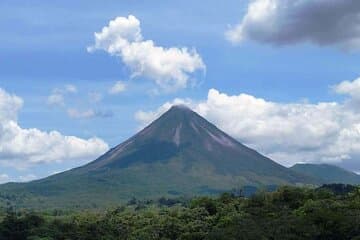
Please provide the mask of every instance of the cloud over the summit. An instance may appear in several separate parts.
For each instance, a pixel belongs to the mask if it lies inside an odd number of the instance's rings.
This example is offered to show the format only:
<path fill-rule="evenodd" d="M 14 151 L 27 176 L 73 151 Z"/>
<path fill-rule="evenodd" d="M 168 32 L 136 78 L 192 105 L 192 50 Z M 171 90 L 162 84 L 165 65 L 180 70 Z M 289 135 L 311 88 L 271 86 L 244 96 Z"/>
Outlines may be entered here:
<path fill-rule="evenodd" d="M 190 79 L 192 74 L 199 70 L 205 70 L 205 65 L 201 57 L 195 49 L 173 47 L 167 48 L 158 46 L 151 40 L 144 40 L 141 32 L 140 21 L 134 16 L 130 15 L 127 17 L 118 17 L 113 20 L 99 32 L 95 32 L 95 45 L 88 47 L 88 51 L 103 50 L 114 56 L 120 57 L 122 61 L 132 72 L 132 77 L 136 77 L 141 76 L 152 80 L 164 91 L 174 91 L 180 89 L 185 88 L 189 85 Z"/>
<path fill-rule="evenodd" d="M 348 50 L 360 49 L 360 1 L 348 0 L 254 0 L 249 4 L 247 12 L 239 24 L 233 27 L 226 32 L 226 36 L 228 40 L 234 43 L 239 43 L 247 39 L 269 44 L 274 45 L 287 45 L 302 42 L 310 42 L 320 46 L 331 45 L 335 45 Z"/>
<path fill-rule="evenodd" d="M 34 164 L 56 162 L 84 160 L 92 160 L 101 154 L 108 150 L 108 145 L 102 140 L 95 137 L 88 139 L 84 139 L 73 136 L 66 136 L 57 131 L 46 132 L 35 128 L 25 129 L 19 126 L 17 120 L 18 112 L 21 108 L 23 103 L 22 99 L 14 95 L 11 95 L 4 90 L 0 88 L 0 165 L 12 167 L 19 169 L 28 167 Z"/>
<path fill-rule="evenodd" d="M 279 103 L 270 101 L 247 94 L 231 95 L 222 93 L 215 89 L 211 89 L 208 93 L 207 99 L 201 101 L 179 100 L 168 102 L 161 106 L 157 110 L 148 112 L 140 111 L 135 116 L 142 126 L 166 111 L 172 104 L 181 102 L 188 105 L 201 115 L 214 123 L 220 128 L 242 142 L 258 150 L 279 162 L 288 166 L 300 162 L 334 163 L 349 167 L 360 155 L 360 113 L 354 108 L 349 107 L 346 102 L 292 103 Z"/>

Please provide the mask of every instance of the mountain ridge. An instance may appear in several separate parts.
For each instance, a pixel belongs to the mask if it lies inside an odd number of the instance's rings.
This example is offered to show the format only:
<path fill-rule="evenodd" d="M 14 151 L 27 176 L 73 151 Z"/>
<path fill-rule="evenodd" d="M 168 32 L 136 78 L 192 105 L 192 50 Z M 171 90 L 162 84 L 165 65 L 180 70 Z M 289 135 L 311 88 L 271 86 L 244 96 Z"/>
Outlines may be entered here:
<path fill-rule="evenodd" d="M 0 192 L 15 196 L 20 206 L 44 206 L 55 207 L 60 205 L 73 206 L 95 205 L 99 206 L 115 204 L 133 197 L 142 198 L 155 198 L 163 196 L 171 197 L 178 196 L 208 195 L 231 190 L 238 187 L 249 186 L 254 188 L 288 184 L 292 185 L 314 183 L 315 179 L 289 169 L 262 155 L 258 152 L 242 144 L 190 109 L 183 106 L 173 106 L 157 119 L 132 137 L 113 148 L 95 160 L 83 166 L 39 180 L 28 183 L 10 184 L 0 186 Z M 27 197 L 18 197 L 23 195 Z"/>
<path fill-rule="evenodd" d="M 129 164 L 126 160 L 130 158 L 129 162 L 132 164 L 131 160 L 148 162 L 157 161 L 174 156 L 179 152 L 187 148 L 194 148 L 190 150 L 197 152 L 205 149 L 212 154 L 217 154 L 217 150 L 230 151 L 237 150 L 239 155 L 234 157 L 237 159 L 227 164 L 231 164 L 240 160 L 239 154 L 243 155 L 245 161 L 242 161 L 244 170 L 259 170 L 264 161 L 271 168 L 277 167 L 285 172 L 288 169 L 268 158 L 263 156 L 258 152 L 247 147 L 219 129 L 214 125 L 184 105 L 176 105 L 172 107 L 159 118 L 154 121 L 134 136 L 114 148 L 96 160 L 83 167 L 87 168 L 106 167 L 106 164 L 113 164 L 125 167 Z M 128 149 L 137 148 L 146 149 L 151 148 L 151 150 L 157 149 L 159 144 L 162 149 L 161 154 L 156 154 L 150 160 L 143 156 L 137 156 L 141 154 L 134 154 L 137 158 L 131 159 L 128 153 Z M 249 159 L 254 160 L 259 160 L 255 157 L 259 157 L 263 160 L 260 165 L 256 162 L 250 162 Z M 234 170 L 234 166 L 231 165 L 225 172 Z M 245 167 L 244 162 L 253 165 Z M 226 164 L 223 157 L 221 164 Z M 216 160 L 220 159 L 220 155 Z"/>
<path fill-rule="evenodd" d="M 289 169 L 291 169 L 299 173 L 306 175 L 310 177 L 317 178 L 322 182 L 320 183 L 329 184 L 334 183 L 353 184 L 357 185 L 360 184 L 360 175 L 357 174 L 334 165 L 326 164 L 296 164 Z"/>

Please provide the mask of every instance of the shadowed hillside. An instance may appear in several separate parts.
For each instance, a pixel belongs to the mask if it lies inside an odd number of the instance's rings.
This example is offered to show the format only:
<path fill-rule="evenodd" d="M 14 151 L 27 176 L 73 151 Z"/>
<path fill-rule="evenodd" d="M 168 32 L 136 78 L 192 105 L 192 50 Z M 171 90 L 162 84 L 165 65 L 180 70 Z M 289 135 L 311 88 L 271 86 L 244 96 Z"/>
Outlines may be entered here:
<path fill-rule="evenodd" d="M 360 176 L 357 174 L 353 172 L 348 171 L 339 167 L 327 164 L 297 164 L 290 168 L 299 173 L 306 175 L 310 177 L 318 178 L 322 183 L 336 183 L 353 184 L 357 185 L 360 184 Z"/>

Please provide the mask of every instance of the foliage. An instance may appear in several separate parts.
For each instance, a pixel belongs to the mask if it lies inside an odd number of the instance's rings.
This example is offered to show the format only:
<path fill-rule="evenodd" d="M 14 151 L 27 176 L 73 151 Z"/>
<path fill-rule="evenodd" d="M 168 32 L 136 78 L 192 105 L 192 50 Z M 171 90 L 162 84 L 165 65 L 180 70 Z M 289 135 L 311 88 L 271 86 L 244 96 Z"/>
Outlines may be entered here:
<path fill-rule="evenodd" d="M 140 201 L 134 198 L 126 205 L 111 209 L 105 212 L 44 212 L 40 213 L 30 212 L 17 212 L 13 210 L 2 212 L 3 216 L 0 221 L 0 239 L 20 240 L 60 239 L 93 240 L 133 240 L 142 239 L 146 240 L 157 239 L 168 240 L 173 239 L 190 240 L 205 239 L 213 240 L 258 239 L 327 239 L 359 239 L 360 233 L 360 187 L 328 186 L 317 189 L 283 187 L 272 193 L 264 192 L 259 192 L 248 198 L 236 193 L 225 193 L 216 198 L 200 197 L 189 200 L 185 199 L 170 199 L 162 198 L 157 201 Z M 349 189 L 348 192 L 331 191 L 339 189 Z"/>

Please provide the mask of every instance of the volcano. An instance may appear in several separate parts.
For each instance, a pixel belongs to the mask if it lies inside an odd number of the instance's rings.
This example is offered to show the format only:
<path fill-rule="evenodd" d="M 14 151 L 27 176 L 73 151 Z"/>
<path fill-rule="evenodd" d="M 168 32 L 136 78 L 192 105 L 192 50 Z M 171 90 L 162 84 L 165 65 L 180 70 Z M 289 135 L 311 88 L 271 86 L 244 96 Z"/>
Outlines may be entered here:
<path fill-rule="evenodd" d="M 134 197 L 142 199 L 165 197 L 203 195 L 214 194 L 230 190 L 233 188 L 275 186 L 287 184 L 312 183 L 313 179 L 280 165 L 256 151 L 245 146 L 187 107 L 179 105 L 171 108 L 159 118 L 134 136 L 117 146 L 87 165 L 45 178 L 27 183 L 11 183 L 0 186 L 1 197 L 2 201 L 6 201 L 6 196 L 10 196 L 20 205 L 26 207 L 89 207 L 114 205 Z"/>

